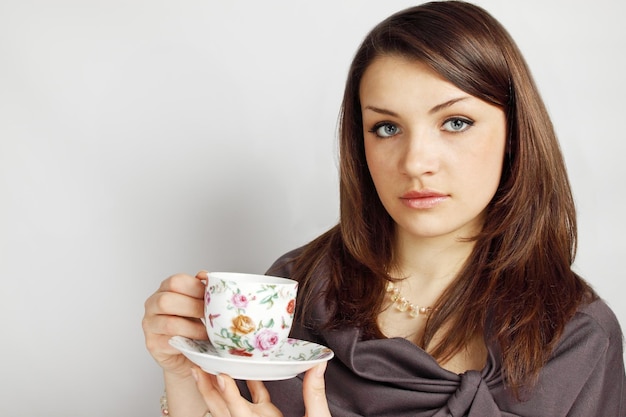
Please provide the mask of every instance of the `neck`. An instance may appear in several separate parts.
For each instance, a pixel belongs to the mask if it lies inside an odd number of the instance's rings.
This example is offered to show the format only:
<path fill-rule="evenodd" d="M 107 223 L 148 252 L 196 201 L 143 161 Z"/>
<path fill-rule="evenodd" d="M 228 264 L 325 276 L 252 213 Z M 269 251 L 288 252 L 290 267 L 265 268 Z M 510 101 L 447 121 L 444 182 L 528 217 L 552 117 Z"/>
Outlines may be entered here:
<path fill-rule="evenodd" d="M 471 253 L 474 246 L 474 241 L 464 241 L 460 239 L 447 237 L 427 238 L 416 238 L 398 233 L 395 240 L 393 267 L 390 273 L 396 278 L 406 278 L 411 281 L 411 286 L 417 286 L 425 289 L 430 287 L 443 291 L 454 279 Z"/>

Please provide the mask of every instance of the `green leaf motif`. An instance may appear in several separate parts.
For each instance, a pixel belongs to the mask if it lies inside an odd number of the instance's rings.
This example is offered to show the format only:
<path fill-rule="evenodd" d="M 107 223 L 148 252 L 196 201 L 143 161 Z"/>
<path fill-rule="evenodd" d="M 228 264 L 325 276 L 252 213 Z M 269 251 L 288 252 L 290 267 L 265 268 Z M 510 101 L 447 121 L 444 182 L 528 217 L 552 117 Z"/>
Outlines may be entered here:
<path fill-rule="evenodd" d="M 258 327 L 257 326 L 257 331 L 263 328 L 272 328 L 275 324 L 275 322 L 273 318 L 266 324 L 264 324 L 263 321 L 260 321 Z"/>
<path fill-rule="evenodd" d="M 240 335 L 233 333 L 229 331 L 225 328 L 223 328 L 220 333 L 216 333 L 219 337 L 230 340 L 230 344 L 227 342 L 217 342 L 218 346 L 215 346 L 216 349 L 224 350 L 237 349 L 242 349 L 248 352 L 252 352 L 255 348 L 250 343 L 247 339 L 243 339 Z"/>

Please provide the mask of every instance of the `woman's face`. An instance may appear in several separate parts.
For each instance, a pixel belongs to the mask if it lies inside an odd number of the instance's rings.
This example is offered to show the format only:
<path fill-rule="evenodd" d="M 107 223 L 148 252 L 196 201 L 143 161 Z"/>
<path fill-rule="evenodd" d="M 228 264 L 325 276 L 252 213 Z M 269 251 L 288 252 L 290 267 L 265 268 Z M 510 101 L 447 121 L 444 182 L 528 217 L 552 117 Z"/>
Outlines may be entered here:
<path fill-rule="evenodd" d="M 364 142 L 367 164 L 381 202 L 397 225 L 397 233 L 409 238 L 429 238 L 446 236 L 454 239 L 472 237 L 482 228 L 485 209 L 497 190 L 501 174 L 505 147 L 506 127 L 505 114 L 501 109 L 464 92 L 445 80 L 423 63 L 396 56 L 382 56 L 373 61 L 364 73 L 359 90 L 363 120 Z"/>

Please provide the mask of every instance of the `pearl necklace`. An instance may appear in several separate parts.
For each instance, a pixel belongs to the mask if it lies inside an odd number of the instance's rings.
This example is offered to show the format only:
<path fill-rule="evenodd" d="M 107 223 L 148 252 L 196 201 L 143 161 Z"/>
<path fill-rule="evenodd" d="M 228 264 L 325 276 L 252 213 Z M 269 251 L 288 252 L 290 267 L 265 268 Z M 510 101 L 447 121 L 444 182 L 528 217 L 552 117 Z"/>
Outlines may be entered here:
<path fill-rule="evenodd" d="M 393 282 L 389 281 L 386 287 L 386 291 L 391 301 L 395 304 L 395 308 L 399 311 L 404 312 L 408 312 L 408 314 L 411 318 L 415 318 L 419 315 L 429 315 L 433 311 L 433 307 L 422 307 L 415 305 L 401 295 L 400 291 Z"/>

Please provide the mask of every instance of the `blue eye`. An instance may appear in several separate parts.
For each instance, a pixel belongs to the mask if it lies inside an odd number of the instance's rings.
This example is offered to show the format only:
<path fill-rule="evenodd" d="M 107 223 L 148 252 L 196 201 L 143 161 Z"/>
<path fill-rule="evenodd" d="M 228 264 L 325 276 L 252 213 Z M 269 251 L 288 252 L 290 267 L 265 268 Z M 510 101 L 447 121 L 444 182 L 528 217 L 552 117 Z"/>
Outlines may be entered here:
<path fill-rule="evenodd" d="M 467 119 L 457 117 L 446 120 L 443 125 L 443 129 L 449 132 L 456 133 L 462 132 L 466 130 L 474 124 L 474 122 L 468 119 Z"/>
<path fill-rule="evenodd" d="M 392 123 L 386 122 L 382 122 L 384 123 L 379 123 L 374 126 L 373 129 L 369 130 L 370 133 L 374 133 L 377 136 L 381 138 L 388 138 L 396 135 L 400 132 L 400 128 L 396 125 Z"/>

